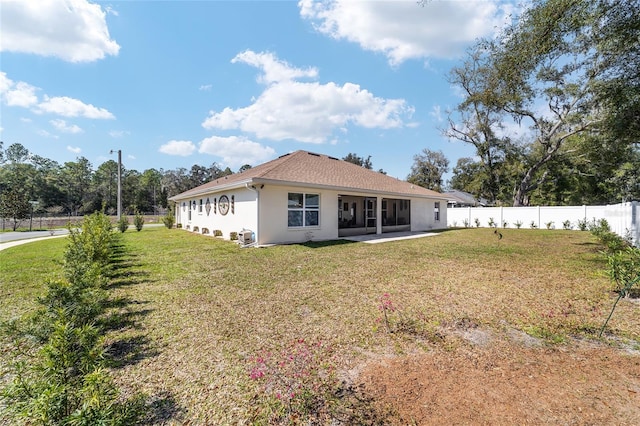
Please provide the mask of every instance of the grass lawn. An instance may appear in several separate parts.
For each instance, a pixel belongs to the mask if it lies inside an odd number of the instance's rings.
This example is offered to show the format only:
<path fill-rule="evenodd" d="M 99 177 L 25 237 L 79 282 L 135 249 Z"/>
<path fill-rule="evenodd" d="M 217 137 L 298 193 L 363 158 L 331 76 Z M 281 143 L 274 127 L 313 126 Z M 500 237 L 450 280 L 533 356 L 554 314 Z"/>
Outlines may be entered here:
<path fill-rule="evenodd" d="M 497 344 L 501 351 L 527 342 L 527 337 L 541 339 L 541 350 L 573 351 L 579 341 L 603 347 L 595 338 L 614 301 L 611 284 L 602 271 L 606 264 L 592 235 L 582 231 L 504 229 L 501 241 L 488 229 L 450 230 L 432 237 L 370 245 L 361 243 L 335 242 L 241 250 L 231 242 L 162 227 L 123 234 L 126 253 L 118 259 L 112 282 L 113 296 L 125 301 L 122 309 L 130 321 L 108 337 L 118 361 L 113 364 L 114 375 L 124 389 L 144 392 L 156 399 L 157 423 L 248 424 L 258 408 L 258 382 L 249 378 L 250 359 L 263 352 L 276 353 L 296 341 L 320 342 L 330 350 L 344 379 L 358 381 L 358 373 L 380 359 L 403 359 L 431 353 L 442 361 L 486 350 L 474 329 L 493 336 L 520 336 L 518 341 Z M 35 306 L 34 297 L 42 290 L 45 277 L 59 275 L 65 239 L 56 239 L 22 245 L 0 252 L 0 320 L 6 320 Z M 639 304 L 625 299 L 619 304 L 609 325 L 607 344 L 630 347 L 632 355 L 620 357 L 637 373 L 640 336 Z M 379 306 L 385 292 L 398 310 L 388 314 L 395 333 L 387 333 Z M 397 417 L 402 410 L 390 400 L 386 405 Z M 640 385 L 640 376 L 631 377 L 630 392 Z M 638 410 L 627 415 L 638 420 Z"/>

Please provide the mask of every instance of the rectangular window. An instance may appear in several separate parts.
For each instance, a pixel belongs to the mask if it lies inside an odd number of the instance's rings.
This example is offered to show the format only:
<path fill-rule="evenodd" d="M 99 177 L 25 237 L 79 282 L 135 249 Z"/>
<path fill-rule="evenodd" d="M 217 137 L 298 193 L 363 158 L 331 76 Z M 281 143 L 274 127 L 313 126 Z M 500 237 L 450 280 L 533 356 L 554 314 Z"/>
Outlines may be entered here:
<path fill-rule="evenodd" d="M 288 227 L 302 227 L 319 226 L 319 194 L 288 193 Z"/>
<path fill-rule="evenodd" d="M 434 217 L 435 221 L 440 221 L 440 202 L 435 202 L 434 207 Z"/>
<path fill-rule="evenodd" d="M 198 212 L 201 213 L 203 212 L 203 199 L 200 199 L 199 202 Z"/>

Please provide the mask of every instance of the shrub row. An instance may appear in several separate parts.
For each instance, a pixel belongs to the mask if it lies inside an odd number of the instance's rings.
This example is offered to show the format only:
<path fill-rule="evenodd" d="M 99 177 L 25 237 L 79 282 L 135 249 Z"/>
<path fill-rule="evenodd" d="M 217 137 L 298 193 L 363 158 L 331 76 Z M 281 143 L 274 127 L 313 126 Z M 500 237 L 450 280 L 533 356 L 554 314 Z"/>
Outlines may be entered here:
<path fill-rule="evenodd" d="M 583 231 L 591 230 L 593 227 L 598 226 L 599 221 L 594 218 L 591 222 L 585 219 L 580 219 L 575 222 L 576 229 Z M 493 228 L 500 226 L 506 228 L 511 224 L 507 221 L 503 221 L 500 225 L 493 217 L 490 217 L 487 222 L 488 227 Z M 574 229 L 574 224 L 569 220 L 562 221 L 562 228 L 565 230 L 570 230 Z M 546 229 L 555 229 L 556 225 L 554 221 L 549 221 L 544 224 Z M 518 220 L 513 223 L 514 228 L 520 229 L 524 224 L 522 221 Z M 474 226 L 478 229 L 482 224 L 479 218 L 474 218 Z M 534 229 L 538 228 L 537 222 L 532 220 L 529 224 L 529 228 Z M 463 219 L 463 226 L 468 229 L 471 225 L 468 219 Z M 457 222 L 453 222 L 452 227 L 457 227 Z"/>
<path fill-rule="evenodd" d="M 69 240 L 63 258 L 65 280 L 48 280 L 45 294 L 38 299 L 39 308 L 33 313 L 3 325 L 3 337 L 9 337 L 13 346 L 11 363 L 3 372 L 2 402 L 12 423 L 47 425 L 129 425 L 138 423 L 144 411 L 144 401 L 139 395 L 129 400 L 122 399 L 106 368 L 104 316 L 108 305 L 107 274 L 117 237 L 107 216 L 101 213 L 95 213 L 85 218 L 80 229 L 69 228 Z"/>
<path fill-rule="evenodd" d="M 597 238 L 604 248 L 604 252 L 607 262 L 607 268 L 606 272 L 608 276 L 614 284 L 614 290 L 618 295 L 607 318 L 602 327 L 599 334 L 601 337 L 608 323 L 611 318 L 620 299 L 631 295 L 633 289 L 640 286 L 640 248 L 632 246 L 630 238 L 623 238 L 611 231 L 609 224 L 604 218 L 600 220 L 589 223 L 589 231 Z"/>

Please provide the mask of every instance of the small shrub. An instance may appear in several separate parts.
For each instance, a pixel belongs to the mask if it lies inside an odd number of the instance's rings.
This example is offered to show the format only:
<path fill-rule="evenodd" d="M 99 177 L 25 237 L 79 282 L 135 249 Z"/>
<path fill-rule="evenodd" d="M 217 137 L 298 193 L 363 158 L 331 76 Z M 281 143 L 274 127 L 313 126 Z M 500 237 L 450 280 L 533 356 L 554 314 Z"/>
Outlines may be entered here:
<path fill-rule="evenodd" d="M 520 229 L 523 224 L 523 222 L 518 220 L 518 222 L 517 220 L 514 224 L 518 230 L 519 229 Z"/>
<path fill-rule="evenodd" d="M 537 227 L 537 226 L 536 222 L 532 220 L 530 224 L 530 228 L 532 229 L 536 229 Z"/>
<path fill-rule="evenodd" d="M 589 224 L 586 218 L 584 219 L 579 219 L 577 222 L 577 228 L 581 231 L 585 231 L 589 228 Z"/>
<path fill-rule="evenodd" d="M 235 241 L 238 240 L 238 233 L 236 232 L 230 232 L 230 239 L 231 241 Z"/>
<path fill-rule="evenodd" d="M 509 222 L 503 220 L 502 225 L 503 228 L 507 228 L 509 224 Z"/>
<path fill-rule="evenodd" d="M 223 235 L 222 231 L 218 229 L 217 229 L 213 231 L 214 233 L 213 235 L 216 237 L 222 237 Z"/>
<path fill-rule="evenodd" d="M 611 232 L 611 228 L 606 219 L 603 218 L 598 220 L 594 219 L 588 225 L 589 230 L 594 236 L 598 237 L 603 234 Z"/>
<path fill-rule="evenodd" d="M 497 227 L 497 223 L 495 222 L 493 217 L 490 217 L 488 221 L 488 226 L 492 228 L 495 227 Z"/>
<path fill-rule="evenodd" d="M 123 233 L 128 229 L 129 223 L 128 219 L 125 215 L 121 216 L 117 223 L 117 227 L 120 232 Z"/>
<path fill-rule="evenodd" d="M 163 215 L 162 221 L 166 228 L 171 229 L 173 226 L 175 222 L 175 218 L 173 214 L 169 208 L 166 213 L 164 217 Z M 182 224 L 178 224 L 178 228 L 180 228 Z"/>
<path fill-rule="evenodd" d="M 475 218 L 474 221 L 476 228 L 479 228 L 481 223 L 480 224 L 480 220 L 477 218 Z"/>
<path fill-rule="evenodd" d="M 614 283 L 616 292 L 621 292 L 629 282 L 640 279 L 640 248 L 626 247 L 628 248 L 616 252 L 607 256 L 607 274 Z M 623 296 L 624 298 L 627 294 L 626 290 Z"/>
<path fill-rule="evenodd" d="M 191 228 L 191 227 L 188 223 L 185 228 L 186 230 L 190 230 Z"/>
<path fill-rule="evenodd" d="M 453 228 L 457 227 L 457 221 L 453 221 L 452 224 L 451 228 L 452 227 Z"/>
<path fill-rule="evenodd" d="M 617 252 L 612 255 L 608 256 L 608 268 L 607 272 L 609 276 L 616 284 L 616 289 L 618 296 L 615 301 L 609 314 L 599 332 L 599 337 L 601 337 L 608 323 L 611 318 L 620 299 L 629 295 L 633 287 L 640 285 L 640 249 L 628 247 L 626 250 Z"/>
<path fill-rule="evenodd" d="M 383 312 L 384 321 L 387 332 L 390 333 L 393 331 L 390 325 L 389 314 L 387 313 L 392 313 L 396 311 L 396 308 L 391 299 L 391 295 L 385 292 L 380 299 L 379 310 Z"/>
<path fill-rule="evenodd" d="M 555 226 L 554 221 L 550 221 L 545 223 L 546 229 L 551 230 L 551 229 L 555 229 Z"/>
<path fill-rule="evenodd" d="M 176 226 L 177 229 L 181 229 L 183 227 L 182 224 L 183 223 L 177 223 Z"/>
<path fill-rule="evenodd" d="M 198 226 L 194 226 L 193 228 L 193 232 L 199 232 L 199 228 Z"/>
<path fill-rule="evenodd" d="M 463 222 L 464 227 L 467 228 L 469 227 L 469 221 L 466 219 L 464 219 Z"/>
<path fill-rule="evenodd" d="M 572 224 L 570 220 L 566 220 L 562 223 L 564 231 L 565 230 L 571 230 L 572 228 Z"/>
<path fill-rule="evenodd" d="M 135 227 L 138 232 L 141 231 L 144 225 L 144 216 L 138 211 L 136 211 L 134 218 L 134 225 Z"/>
<path fill-rule="evenodd" d="M 207 228 L 202 228 L 202 234 L 209 234 L 209 229 Z"/>

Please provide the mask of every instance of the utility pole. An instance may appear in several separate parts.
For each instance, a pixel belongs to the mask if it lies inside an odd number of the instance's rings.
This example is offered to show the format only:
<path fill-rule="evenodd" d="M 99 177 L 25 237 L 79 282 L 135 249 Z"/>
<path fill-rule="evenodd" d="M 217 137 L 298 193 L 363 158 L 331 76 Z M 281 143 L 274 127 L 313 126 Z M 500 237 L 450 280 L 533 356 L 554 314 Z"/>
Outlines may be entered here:
<path fill-rule="evenodd" d="M 117 150 L 118 158 L 117 182 L 117 217 L 119 221 L 122 213 L 121 192 L 121 173 L 122 167 L 121 150 Z M 114 154 L 114 150 L 110 150 L 110 154 Z"/>

